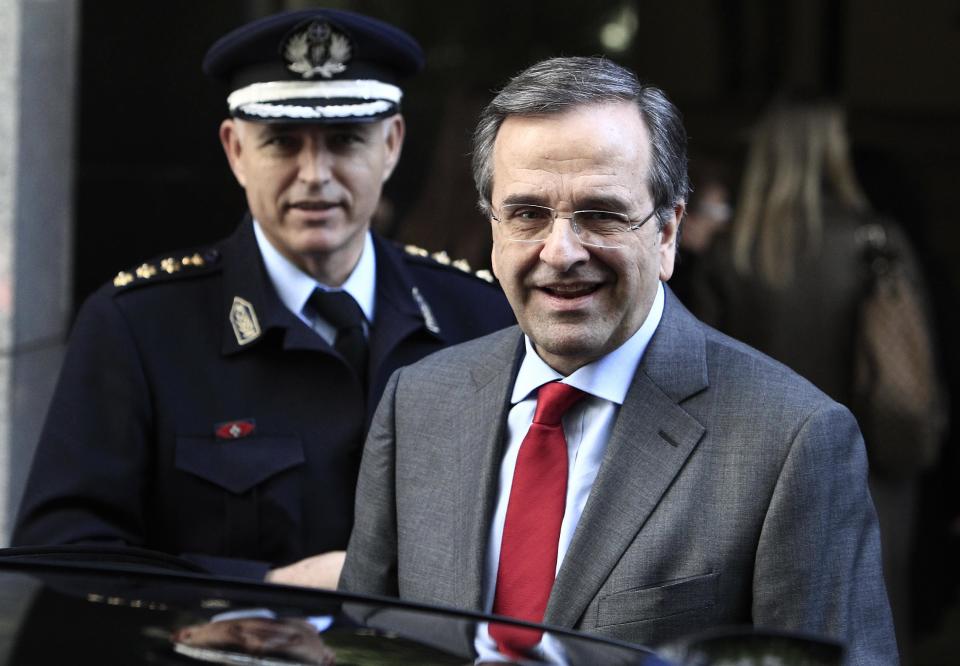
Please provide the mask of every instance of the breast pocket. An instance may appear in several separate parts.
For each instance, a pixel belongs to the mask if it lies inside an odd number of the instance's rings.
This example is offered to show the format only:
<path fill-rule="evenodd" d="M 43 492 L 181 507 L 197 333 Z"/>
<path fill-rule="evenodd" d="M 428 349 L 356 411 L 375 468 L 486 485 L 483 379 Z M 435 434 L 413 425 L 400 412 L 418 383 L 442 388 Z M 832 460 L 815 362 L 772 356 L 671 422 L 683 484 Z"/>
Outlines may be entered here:
<path fill-rule="evenodd" d="M 602 627 L 667 617 L 687 612 L 709 608 L 716 605 L 719 581 L 719 572 L 706 574 L 663 582 L 648 586 L 617 592 L 601 598 L 598 603 L 598 627 Z"/>
<path fill-rule="evenodd" d="M 174 467 L 185 477 L 178 483 L 169 524 L 175 535 L 175 546 L 180 551 L 275 562 L 291 561 L 300 554 L 302 542 L 302 471 L 305 467 L 304 449 L 299 436 L 270 435 L 224 440 L 211 437 L 177 436 Z"/>
<path fill-rule="evenodd" d="M 302 443 L 298 436 L 280 436 L 245 437 L 234 440 L 221 440 L 208 437 L 179 436 L 176 441 L 175 466 L 180 470 L 191 474 L 238 495 L 242 494 L 284 471 L 303 464 L 305 460 Z"/>

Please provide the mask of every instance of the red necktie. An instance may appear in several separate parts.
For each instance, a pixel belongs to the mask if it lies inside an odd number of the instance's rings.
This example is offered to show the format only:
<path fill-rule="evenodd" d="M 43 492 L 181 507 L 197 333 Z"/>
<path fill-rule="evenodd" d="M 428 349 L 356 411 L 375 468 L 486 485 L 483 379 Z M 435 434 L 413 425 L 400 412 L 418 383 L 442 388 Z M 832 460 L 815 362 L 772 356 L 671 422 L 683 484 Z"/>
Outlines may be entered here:
<path fill-rule="evenodd" d="M 568 409 L 586 394 L 567 384 L 553 382 L 540 387 L 534 419 L 521 444 L 514 473 L 502 537 L 493 612 L 531 622 L 542 622 L 556 572 L 559 536 L 565 509 L 568 468 L 568 454 L 561 418 Z M 522 658 L 541 638 L 543 632 L 493 623 L 488 628 L 500 651 L 514 658 Z"/>

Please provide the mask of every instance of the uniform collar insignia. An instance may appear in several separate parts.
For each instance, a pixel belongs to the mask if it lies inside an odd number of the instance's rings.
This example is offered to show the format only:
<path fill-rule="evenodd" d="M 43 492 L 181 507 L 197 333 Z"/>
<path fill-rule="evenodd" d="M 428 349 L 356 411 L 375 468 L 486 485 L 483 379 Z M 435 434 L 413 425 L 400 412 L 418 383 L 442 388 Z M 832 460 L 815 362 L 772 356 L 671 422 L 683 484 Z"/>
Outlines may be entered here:
<path fill-rule="evenodd" d="M 288 69 L 306 79 L 310 79 L 319 74 L 322 77 L 328 79 L 345 71 L 352 54 L 351 39 L 325 21 L 315 20 L 295 29 L 287 39 L 282 49 L 282 53 Z"/>
<path fill-rule="evenodd" d="M 416 302 L 421 312 L 426 328 L 431 332 L 435 334 L 439 334 L 440 330 L 435 317 L 426 301 L 421 294 L 415 285 L 411 291 L 411 295 Z"/>
<path fill-rule="evenodd" d="M 259 338 L 262 332 L 256 313 L 252 305 L 247 301 L 235 295 L 229 316 L 231 325 L 238 344 L 242 346 L 247 344 Z"/>

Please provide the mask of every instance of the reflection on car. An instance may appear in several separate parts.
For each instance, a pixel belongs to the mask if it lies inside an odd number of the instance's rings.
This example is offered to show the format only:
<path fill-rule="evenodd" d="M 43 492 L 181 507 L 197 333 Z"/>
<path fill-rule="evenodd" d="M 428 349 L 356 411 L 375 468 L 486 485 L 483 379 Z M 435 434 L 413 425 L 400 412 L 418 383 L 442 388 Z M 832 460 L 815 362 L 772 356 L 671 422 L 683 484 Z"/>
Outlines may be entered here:
<path fill-rule="evenodd" d="M 0 550 L 0 666 L 25 666 L 61 663 L 66 659 L 75 663 L 180 665 L 208 663 L 266 666 L 370 664 L 454 665 L 516 662 L 501 654 L 476 651 L 477 626 L 490 622 L 535 626 L 493 616 L 386 599 L 207 576 L 187 562 L 149 551 L 109 546 L 82 547 Z M 519 663 L 637 665 L 644 666 L 711 666 L 721 664 L 798 664 L 831 666 L 842 663 L 842 646 L 813 637 L 750 630 L 718 631 L 656 650 L 542 625 L 550 648 Z"/>

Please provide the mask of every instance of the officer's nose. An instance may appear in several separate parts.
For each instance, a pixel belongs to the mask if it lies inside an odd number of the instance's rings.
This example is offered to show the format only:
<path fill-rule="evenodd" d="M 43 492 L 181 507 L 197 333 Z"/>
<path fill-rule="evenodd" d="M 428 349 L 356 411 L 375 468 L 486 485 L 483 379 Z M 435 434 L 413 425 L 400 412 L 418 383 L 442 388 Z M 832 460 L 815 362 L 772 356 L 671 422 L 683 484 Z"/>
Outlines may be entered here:
<path fill-rule="evenodd" d="M 305 142 L 299 156 L 299 179 L 309 185 L 321 185 L 331 180 L 331 156 L 325 145 L 319 141 L 312 139 Z"/>

